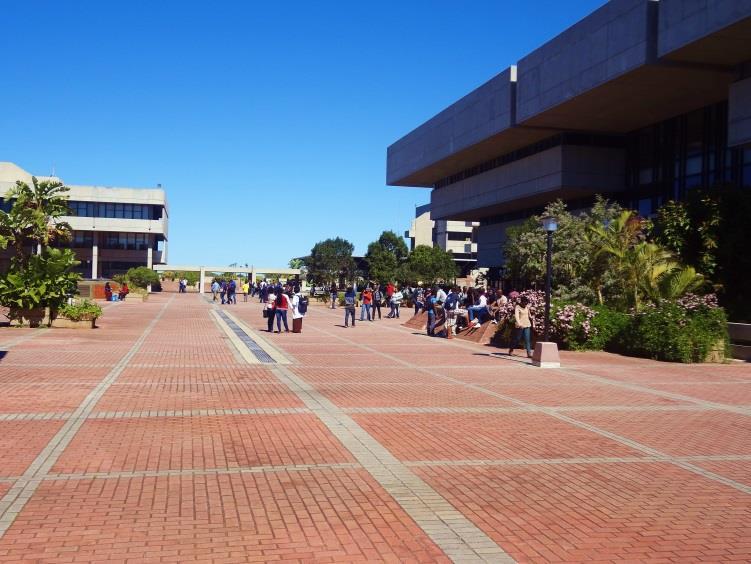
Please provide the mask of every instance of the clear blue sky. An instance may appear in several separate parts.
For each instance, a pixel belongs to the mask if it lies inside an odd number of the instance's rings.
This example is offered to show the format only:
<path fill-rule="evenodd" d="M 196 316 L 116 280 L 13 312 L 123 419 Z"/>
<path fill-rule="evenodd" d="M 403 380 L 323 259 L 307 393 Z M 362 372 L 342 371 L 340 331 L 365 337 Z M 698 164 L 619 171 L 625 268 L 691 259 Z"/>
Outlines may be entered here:
<path fill-rule="evenodd" d="M 238 263 L 281 266 L 292 257 L 307 254 L 315 241 L 339 235 L 353 242 L 359 254 L 385 229 L 405 232 L 416 207 L 429 201 L 429 189 L 386 187 L 385 154 L 389 144 L 602 4 L 602 0 L 478 1 L 435 0 L 367 2 L 248 2 L 130 1 L 126 2 L 26 0 L 4 3 L 0 80 L 0 160 L 12 161 L 34 174 L 49 174 L 52 168 L 68 183 L 142 187 L 165 186 L 170 206 L 170 263 Z"/>

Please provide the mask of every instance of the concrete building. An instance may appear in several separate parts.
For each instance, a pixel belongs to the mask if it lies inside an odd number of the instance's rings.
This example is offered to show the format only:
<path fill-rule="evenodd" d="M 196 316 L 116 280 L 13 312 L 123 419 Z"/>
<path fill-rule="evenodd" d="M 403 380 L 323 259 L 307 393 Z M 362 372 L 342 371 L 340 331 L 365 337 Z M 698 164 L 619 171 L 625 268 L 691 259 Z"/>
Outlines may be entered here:
<path fill-rule="evenodd" d="M 118 188 L 95 186 L 67 185 L 71 215 L 61 219 L 70 223 L 73 230 L 73 238 L 68 244 L 75 252 L 80 264 L 76 270 L 85 278 L 110 278 L 116 274 L 122 274 L 132 267 L 162 265 L 167 259 L 168 223 L 167 199 L 161 188 L 153 189 Z M 31 184 L 33 176 L 13 163 L 0 162 L 0 195 L 4 195 L 18 180 Z M 1 255 L 6 265 L 10 255 L 7 251 Z M 60 180 L 56 178 L 37 176 L 38 180 Z M 7 207 L 9 202 L 0 201 L 0 205 Z"/>
<path fill-rule="evenodd" d="M 573 208 L 587 208 L 598 192 L 648 215 L 669 199 L 680 199 L 692 188 L 727 183 L 739 186 L 751 186 L 751 0 L 612 0 L 392 144 L 387 150 L 387 184 L 431 188 L 431 219 L 480 221 L 477 236 L 477 266 L 496 267 L 503 265 L 502 247 L 507 227 L 541 210 L 549 202 L 561 197 Z"/>
<path fill-rule="evenodd" d="M 469 221 L 433 220 L 431 216 L 431 210 L 430 203 L 416 208 L 415 218 L 411 223 L 410 229 L 405 232 L 405 238 L 410 239 L 410 246 L 412 251 L 417 245 L 437 246 L 446 251 L 451 251 L 460 270 L 460 275 L 465 275 L 473 269 L 477 260 L 476 230 L 480 223 Z"/>

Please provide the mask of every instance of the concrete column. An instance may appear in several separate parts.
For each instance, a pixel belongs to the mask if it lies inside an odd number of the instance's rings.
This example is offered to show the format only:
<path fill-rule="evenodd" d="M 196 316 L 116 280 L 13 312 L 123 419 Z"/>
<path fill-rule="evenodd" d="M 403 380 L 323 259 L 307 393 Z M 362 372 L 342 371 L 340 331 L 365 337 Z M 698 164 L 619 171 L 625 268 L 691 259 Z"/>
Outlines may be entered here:
<path fill-rule="evenodd" d="M 98 279 L 98 245 L 99 233 L 94 231 L 93 236 L 92 254 L 91 269 L 91 279 Z"/>
<path fill-rule="evenodd" d="M 204 286 L 205 274 L 205 269 L 201 267 L 200 271 L 199 280 L 199 293 L 202 294 L 204 293 Z"/>
<path fill-rule="evenodd" d="M 153 237 L 150 233 L 147 240 L 148 241 L 147 256 L 147 267 L 152 270 L 153 267 L 153 251 L 152 247 L 153 243 Z M 151 286 L 149 283 L 147 290 L 150 294 L 151 291 Z"/>

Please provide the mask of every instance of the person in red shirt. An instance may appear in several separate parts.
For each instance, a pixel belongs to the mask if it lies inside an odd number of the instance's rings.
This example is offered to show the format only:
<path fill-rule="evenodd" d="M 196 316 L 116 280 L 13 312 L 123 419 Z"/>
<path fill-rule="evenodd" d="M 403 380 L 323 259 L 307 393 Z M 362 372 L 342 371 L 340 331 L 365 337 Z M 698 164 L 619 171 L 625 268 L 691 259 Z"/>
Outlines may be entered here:
<path fill-rule="evenodd" d="M 277 333 L 281 333 L 281 325 L 283 321 L 285 332 L 288 333 L 289 331 L 287 317 L 287 313 L 290 303 L 288 296 L 284 292 L 280 290 L 276 298 L 274 310 L 275 311 L 277 326 Z"/>
<path fill-rule="evenodd" d="M 372 291 L 368 285 L 361 293 L 361 299 L 362 303 L 361 310 L 360 321 L 364 321 L 365 316 L 366 312 L 368 321 L 372 321 L 371 315 L 371 311 L 373 295 Z"/>

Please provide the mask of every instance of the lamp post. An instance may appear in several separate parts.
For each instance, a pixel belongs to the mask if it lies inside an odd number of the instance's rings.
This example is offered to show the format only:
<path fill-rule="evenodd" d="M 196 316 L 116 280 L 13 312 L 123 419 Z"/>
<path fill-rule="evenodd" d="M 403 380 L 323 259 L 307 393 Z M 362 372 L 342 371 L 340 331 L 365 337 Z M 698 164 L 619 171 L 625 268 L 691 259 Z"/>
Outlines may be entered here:
<path fill-rule="evenodd" d="M 549 343 L 550 329 L 550 315 L 551 293 L 552 269 L 552 244 L 553 234 L 557 229 L 557 218 L 551 216 L 547 216 L 542 219 L 543 228 L 546 232 L 547 238 L 546 267 L 545 298 L 545 316 L 544 341 Z"/>
<path fill-rule="evenodd" d="M 550 341 L 550 316 L 551 294 L 552 268 L 552 247 L 553 233 L 557 230 L 558 224 L 558 219 L 552 216 L 547 216 L 542 219 L 542 224 L 547 236 L 546 271 L 545 296 L 545 313 L 544 340 L 536 343 L 532 360 L 535 366 L 552 368 L 556 367 L 560 367 L 560 360 L 556 343 Z"/>

